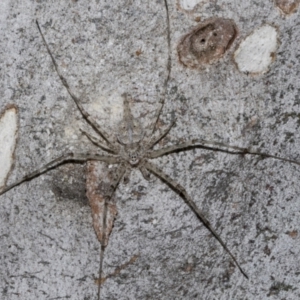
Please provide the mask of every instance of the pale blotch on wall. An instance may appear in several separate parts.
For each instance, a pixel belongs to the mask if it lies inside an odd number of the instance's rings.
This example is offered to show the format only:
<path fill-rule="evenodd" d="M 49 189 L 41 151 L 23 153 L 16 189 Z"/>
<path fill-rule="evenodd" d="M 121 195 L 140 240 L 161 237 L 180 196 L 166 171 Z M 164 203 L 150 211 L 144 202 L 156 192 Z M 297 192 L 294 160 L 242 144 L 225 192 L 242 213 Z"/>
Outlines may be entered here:
<path fill-rule="evenodd" d="M 181 9 L 186 10 L 193 10 L 196 5 L 200 3 L 206 1 L 204 0 L 178 0 L 178 4 Z"/>
<path fill-rule="evenodd" d="M 263 74 L 268 71 L 270 65 L 275 59 L 275 54 L 277 49 L 278 43 L 278 36 L 277 29 L 269 25 L 265 25 L 257 29 L 244 40 L 240 44 L 238 48 L 234 54 L 234 59 L 240 71 L 245 73 L 249 73 L 253 75 Z"/>
<path fill-rule="evenodd" d="M 13 164 L 13 157 L 16 144 L 17 136 L 18 125 L 17 114 L 17 108 L 12 106 L 6 109 L 0 116 L 0 190 L 5 184 L 9 173 Z"/>
<path fill-rule="evenodd" d="M 123 109 L 123 98 L 119 93 L 115 92 L 110 95 L 100 96 L 95 100 L 84 106 L 85 110 L 90 114 L 95 122 L 103 129 L 107 131 L 110 126 L 114 126 L 122 119 Z M 85 123 L 83 118 L 79 121 L 75 121 L 71 124 L 65 127 L 64 131 L 67 138 L 71 138 L 73 141 L 78 140 L 80 129 L 81 127 L 91 133 L 94 131 Z"/>
<path fill-rule="evenodd" d="M 89 104 L 89 106 L 88 110 L 90 111 L 94 111 L 96 116 L 99 118 L 106 119 L 106 122 L 108 122 L 112 124 L 119 122 L 122 118 L 123 110 L 123 99 L 122 95 L 118 92 L 114 92 L 109 95 L 101 96 L 97 98 L 97 100 Z"/>

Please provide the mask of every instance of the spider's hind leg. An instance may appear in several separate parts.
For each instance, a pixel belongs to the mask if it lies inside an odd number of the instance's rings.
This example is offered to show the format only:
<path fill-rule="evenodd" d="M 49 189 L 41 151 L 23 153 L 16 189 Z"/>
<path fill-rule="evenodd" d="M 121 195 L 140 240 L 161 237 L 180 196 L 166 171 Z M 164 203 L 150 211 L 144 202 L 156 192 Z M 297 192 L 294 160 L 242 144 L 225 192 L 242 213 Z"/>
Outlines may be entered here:
<path fill-rule="evenodd" d="M 154 181 L 154 179 L 152 175 L 151 177 L 151 172 L 148 171 L 147 168 L 146 168 L 143 166 L 142 165 L 139 169 L 143 176 L 145 180 L 150 182 Z"/>
<path fill-rule="evenodd" d="M 108 147 L 110 146 L 103 144 L 103 143 L 98 137 L 90 133 L 86 130 L 84 128 L 80 128 L 80 131 L 94 144 L 103 150 L 114 154 L 117 154 L 117 151 L 118 149 L 116 144 L 113 150 Z"/>
<path fill-rule="evenodd" d="M 162 130 L 158 136 L 156 136 L 154 135 L 150 140 L 147 146 L 147 150 L 151 149 L 151 148 L 167 135 L 172 128 L 176 123 L 176 117 L 171 123 L 171 124 Z"/>
<path fill-rule="evenodd" d="M 101 183 L 99 183 L 99 169 L 92 162 L 88 165 L 87 184 L 87 196 L 89 200 L 92 211 L 93 224 L 96 235 L 101 245 L 100 256 L 98 287 L 98 300 L 100 297 L 102 284 L 105 280 L 105 277 L 102 277 L 102 273 L 105 249 L 108 243 L 109 236 L 113 228 L 115 216 L 117 215 L 117 211 L 116 204 L 111 200 L 122 178 L 125 174 L 127 170 L 126 166 L 122 164 L 105 174 L 105 178 L 102 178 Z"/>
<path fill-rule="evenodd" d="M 189 195 L 184 187 L 171 178 L 160 169 L 151 163 L 146 161 L 145 167 L 148 171 L 152 173 L 158 177 L 175 191 L 182 197 L 198 218 L 213 235 L 215 237 L 230 256 L 237 266 L 244 277 L 248 279 L 248 277 L 244 270 L 241 267 L 234 256 L 226 245 L 221 238 L 214 229 L 201 210 L 197 207 L 195 203 Z"/>
<path fill-rule="evenodd" d="M 16 181 L 16 182 L 5 187 L 1 190 L 0 191 L 0 195 L 1 195 L 27 181 L 29 181 L 51 170 L 56 168 L 61 165 L 72 162 L 75 163 L 84 163 L 89 160 L 93 160 L 102 161 L 112 164 L 116 164 L 118 162 L 117 157 L 109 156 L 97 155 L 96 153 L 95 155 L 91 154 L 75 154 L 71 152 L 57 158 L 53 160 L 41 167 L 24 176 L 20 179 Z"/>

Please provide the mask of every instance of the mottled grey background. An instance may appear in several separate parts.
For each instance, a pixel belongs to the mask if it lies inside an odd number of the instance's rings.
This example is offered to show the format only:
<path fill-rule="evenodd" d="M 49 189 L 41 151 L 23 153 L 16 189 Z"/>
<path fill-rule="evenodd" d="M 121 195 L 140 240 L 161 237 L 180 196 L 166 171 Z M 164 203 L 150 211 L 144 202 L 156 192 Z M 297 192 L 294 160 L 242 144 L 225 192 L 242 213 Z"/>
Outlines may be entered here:
<path fill-rule="evenodd" d="M 246 281 L 220 245 L 194 215 L 181 198 L 159 180 L 148 183 L 135 171 L 128 185 L 121 185 L 116 194 L 119 212 L 105 255 L 104 274 L 108 275 L 137 255 L 135 262 L 126 266 L 121 272 L 107 279 L 102 288 L 102 299 L 256 299 L 272 299 L 291 300 L 300 298 L 300 231 L 300 166 L 276 160 L 246 155 L 234 155 L 197 149 L 163 157 L 155 162 L 185 187 L 235 255 L 250 277 Z M 166 14 L 163 1 L 110 1 L 64 1 L 2 0 L 0 13 L 1 109 L 12 102 L 19 107 L 20 127 L 14 169 L 9 179 L 10 183 L 68 150 L 82 151 L 93 148 L 79 130 L 83 120 L 55 72 L 35 24 L 38 19 L 49 45 L 72 89 L 86 107 L 112 135 L 122 112 L 121 93 L 128 92 L 135 100 L 133 114 L 148 124 L 159 100 L 166 75 L 167 47 Z M 185 139 L 199 137 L 245 147 L 257 147 L 261 151 L 300 161 L 300 111 L 299 50 L 300 32 L 299 11 L 290 16 L 282 16 L 272 1 L 208 1 L 190 14 L 177 9 L 175 0 L 169 0 L 172 60 L 172 71 L 162 121 L 167 124 L 175 114 L 179 120 L 161 146 Z M 58 169 L 20 186 L 0 197 L 0 298 L 5 300 L 26 299 L 97 299 L 97 283 L 99 260 L 99 245 L 91 224 L 90 209 L 84 195 L 84 167 L 70 165 Z M 236 21 L 240 36 L 224 59 L 202 71 L 186 69 L 177 62 L 176 46 L 181 37 L 197 24 L 197 17 L 204 19 L 213 16 L 230 18 Z M 279 46 L 275 60 L 267 74 L 255 77 L 239 73 L 232 60 L 232 54 L 240 40 L 265 23 L 275 26 L 279 32 Z"/>

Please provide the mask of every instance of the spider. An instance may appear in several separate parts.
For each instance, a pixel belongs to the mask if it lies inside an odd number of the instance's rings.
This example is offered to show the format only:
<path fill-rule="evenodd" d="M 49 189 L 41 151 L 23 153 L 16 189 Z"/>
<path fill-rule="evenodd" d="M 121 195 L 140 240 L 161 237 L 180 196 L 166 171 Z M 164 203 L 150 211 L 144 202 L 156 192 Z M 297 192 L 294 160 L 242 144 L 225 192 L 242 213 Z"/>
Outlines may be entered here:
<path fill-rule="evenodd" d="M 105 203 L 102 224 L 102 236 L 100 240 L 101 246 L 100 275 L 101 275 L 103 260 L 103 254 L 108 242 L 108 235 L 104 232 L 107 225 L 107 218 L 108 204 L 122 179 L 128 183 L 130 172 L 135 169 L 139 170 L 143 176 L 147 181 L 152 180 L 152 174 L 160 179 L 181 196 L 186 203 L 200 220 L 214 236 L 229 255 L 245 278 L 249 278 L 231 252 L 207 219 L 202 211 L 196 205 L 183 186 L 178 183 L 157 166 L 151 162 L 151 160 L 175 152 L 188 150 L 196 147 L 211 150 L 225 152 L 237 155 L 249 154 L 278 159 L 300 165 L 297 161 L 291 160 L 249 149 L 231 146 L 220 143 L 197 139 L 188 141 L 159 149 L 153 149 L 155 145 L 165 137 L 176 123 L 175 119 L 165 128 L 160 132 L 156 127 L 161 114 L 164 103 L 163 98 L 160 102 L 155 114 L 154 120 L 147 132 L 142 126 L 139 120 L 133 118 L 129 102 L 129 95 L 124 94 L 123 113 L 123 120 L 119 123 L 116 135 L 114 139 L 99 126 L 81 104 L 77 96 L 71 90 L 65 78 L 61 75 L 56 61 L 49 48 L 38 22 L 36 22 L 39 31 L 46 48 L 50 56 L 56 71 L 61 81 L 80 112 L 82 116 L 97 133 L 99 137 L 96 137 L 84 131 L 84 134 L 95 144 L 107 154 L 92 153 L 78 154 L 71 152 L 53 160 L 47 164 L 25 176 L 16 182 L 4 188 L 0 193 L 0 196 L 15 187 L 65 163 L 74 162 L 84 163 L 90 161 L 96 161 L 105 162 L 112 165 L 117 165 L 113 174 L 113 178 L 110 184 L 104 192 Z M 170 57 L 168 63 L 168 76 L 165 82 L 166 87 L 170 73 Z M 100 285 L 99 286 L 99 299 L 100 297 Z"/>
<path fill-rule="evenodd" d="M 104 155 L 96 153 L 92 154 L 91 153 L 81 154 L 71 152 L 63 155 L 55 159 L 38 169 L 25 176 L 18 181 L 8 186 L 1 191 L 0 195 L 19 185 L 63 164 L 71 162 L 78 162 L 99 161 L 108 163 L 114 165 L 118 165 L 114 173 L 113 179 L 109 187 L 104 192 L 108 202 L 113 195 L 123 177 L 125 183 L 129 182 L 129 177 L 131 170 L 138 169 L 147 181 L 151 180 L 151 173 L 158 177 L 178 193 L 186 202 L 197 216 L 211 232 L 229 254 L 244 276 L 248 278 L 243 269 L 241 268 L 236 259 L 216 232 L 212 227 L 202 212 L 188 194 L 184 187 L 179 184 L 151 162 L 150 160 L 156 158 L 178 151 L 196 147 L 208 148 L 205 144 L 214 144 L 210 142 L 194 140 L 157 150 L 153 150 L 154 146 L 167 135 L 176 122 L 176 119 L 161 132 L 157 132 L 156 125 L 163 107 L 164 100 L 161 100 L 159 107 L 156 112 L 154 121 L 151 127 L 150 136 L 146 135 L 146 132 L 139 121 L 133 117 L 129 104 L 129 97 L 126 93 L 122 95 L 124 99 L 123 108 L 123 120 L 119 123 L 116 137 L 114 141 L 93 119 L 81 104 L 78 98 L 70 89 L 66 80 L 61 74 L 58 68 L 57 62 L 51 52 L 39 25 L 38 21 L 36 21 L 37 26 L 58 75 L 63 85 L 67 90 L 83 117 L 92 127 L 105 142 L 101 141 L 99 137 L 94 136 L 82 129 L 83 133 L 95 144 L 101 149 L 108 153 L 108 155 Z M 104 233 L 101 243 L 104 248 L 107 244 L 108 238 Z M 106 225 L 105 217 L 107 212 L 107 205 L 104 212 L 103 229 Z M 245 149 L 238 149 L 235 153 L 245 153 Z"/>

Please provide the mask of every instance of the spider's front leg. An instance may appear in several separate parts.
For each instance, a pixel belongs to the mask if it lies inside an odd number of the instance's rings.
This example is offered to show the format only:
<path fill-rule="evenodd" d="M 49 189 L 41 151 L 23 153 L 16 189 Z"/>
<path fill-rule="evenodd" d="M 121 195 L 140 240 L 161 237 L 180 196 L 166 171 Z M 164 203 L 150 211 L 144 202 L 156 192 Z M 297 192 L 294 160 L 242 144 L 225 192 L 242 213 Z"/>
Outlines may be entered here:
<path fill-rule="evenodd" d="M 158 177 L 168 185 L 180 195 L 185 201 L 193 211 L 200 220 L 208 229 L 214 236 L 231 257 L 243 275 L 248 279 L 248 277 L 244 270 L 241 267 L 234 256 L 220 237 L 212 227 L 207 219 L 204 215 L 202 211 L 197 207 L 195 203 L 188 194 L 184 187 L 179 184 L 174 180 L 171 178 L 161 170 L 151 163 L 147 161 L 146 163 L 145 161 L 144 167 L 149 171 Z"/>
<path fill-rule="evenodd" d="M 119 147 L 114 147 L 114 150 L 110 149 L 107 145 L 103 144 L 103 143 L 98 137 L 91 134 L 89 132 L 82 128 L 80 128 L 80 131 L 94 144 L 100 148 L 105 151 L 113 154 L 117 154 L 119 149 Z"/>
<path fill-rule="evenodd" d="M 243 155 L 248 154 L 258 156 L 265 158 L 271 158 L 292 163 L 295 164 L 300 165 L 300 162 L 292 159 L 289 159 L 275 155 L 267 153 L 261 152 L 257 150 L 249 148 L 245 148 L 234 146 L 219 142 L 215 142 L 201 139 L 192 139 L 194 140 L 186 141 L 176 145 L 168 146 L 162 149 L 154 150 L 149 154 L 149 158 L 157 158 L 174 152 L 181 151 L 193 148 L 199 148 L 216 151 L 223 152 L 235 155 Z"/>
<path fill-rule="evenodd" d="M 58 67 L 58 65 L 48 45 L 37 20 L 36 19 L 36 23 L 44 44 L 51 59 L 55 69 L 63 85 L 66 89 L 68 93 L 71 97 L 75 103 L 80 112 L 83 117 L 91 126 L 107 143 L 111 152 L 117 152 L 116 146 L 114 142 L 112 141 L 111 140 L 109 136 L 99 125 L 92 117 L 84 108 L 81 104 L 79 99 L 71 90 L 67 81 L 61 73 Z"/>
<path fill-rule="evenodd" d="M 152 137 L 150 140 L 150 141 L 146 147 L 147 150 L 151 149 L 154 145 L 155 145 L 162 139 L 166 136 L 175 124 L 176 123 L 176 119 L 174 119 L 171 124 L 167 127 L 157 136 Z"/>

